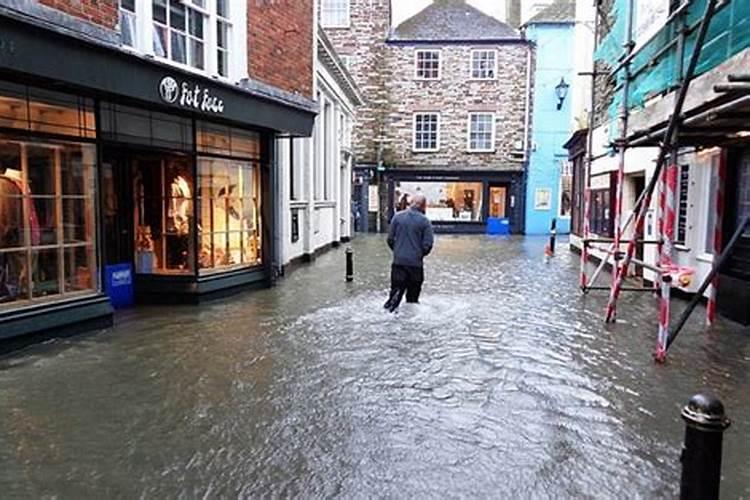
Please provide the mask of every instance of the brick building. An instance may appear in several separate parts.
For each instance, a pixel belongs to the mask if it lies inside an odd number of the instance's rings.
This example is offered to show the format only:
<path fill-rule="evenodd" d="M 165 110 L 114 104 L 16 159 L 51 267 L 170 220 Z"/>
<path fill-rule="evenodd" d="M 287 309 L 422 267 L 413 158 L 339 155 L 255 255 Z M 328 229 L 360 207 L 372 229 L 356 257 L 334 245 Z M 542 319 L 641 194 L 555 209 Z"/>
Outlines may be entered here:
<path fill-rule="evenodd" d="M 174 301 L 196 303 L 205 297 L 240 287 L 270 283 L 280 250 L 274 234 L 279 230 L 277 145 L 280 137 L 310 137 L 318 108 L 314 100 L 313 68 L 315 53 L 314 0 L 268 2 L 221 0 L 0 0 L 0 339 L 84 323 L 111 322 L 113 304 L 130 302 L 133 289 L 136 302 Z"/>
<path fill-rule="evenodd" d="M 533 48 L 516 30 L 460 0 L 437 0 L 414 16 L 395 27 L 390 26 L 391 13 L 389 1 L 323 0 L 321 21 L 338 52 L 349 61 L 351 71 L 364 95 L 366 103 L 359 111 L 358 126 L 354 133 L 354 152 L 359 172 L 360 220 L 369 220 L 369 227 L 385 228 L 400 197 L 406 192 L 423 191 L 429 199 L 428 215 L 441 230 L 463 232 L 484 231 L 489 217 L 508 219 L 513 232 L 523 232 L 524 180 L 530 122 L 531 73 L 533 66 Z M 380 214 L 377 218 L 364 215 L 365 207 Z M 378 183 L 378 189 L 364 187 Z"/>

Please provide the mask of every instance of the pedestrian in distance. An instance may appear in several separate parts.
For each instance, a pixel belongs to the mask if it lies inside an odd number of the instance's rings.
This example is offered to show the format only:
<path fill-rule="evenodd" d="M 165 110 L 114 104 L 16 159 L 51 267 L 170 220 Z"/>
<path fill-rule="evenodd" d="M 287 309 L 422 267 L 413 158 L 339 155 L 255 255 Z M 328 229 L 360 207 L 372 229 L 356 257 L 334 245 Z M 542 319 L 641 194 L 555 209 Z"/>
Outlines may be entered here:
<path fill-rule="evenodd" d="M 427 202 L 425 196 L 419 192 L 411 197 L 409 208 L 396 213 L 391 221 L 387 242 L 393 253 L 391 272 L 391 290 L 388 300 L 384 306 L 389 312 L 396 312 L 405 294 L 407 303 L 418 303 L 424 279 L 423 266 L 423 259 L 431 252 L 434 242 L 433 230 L 430 220 L 425 216 Z"/>

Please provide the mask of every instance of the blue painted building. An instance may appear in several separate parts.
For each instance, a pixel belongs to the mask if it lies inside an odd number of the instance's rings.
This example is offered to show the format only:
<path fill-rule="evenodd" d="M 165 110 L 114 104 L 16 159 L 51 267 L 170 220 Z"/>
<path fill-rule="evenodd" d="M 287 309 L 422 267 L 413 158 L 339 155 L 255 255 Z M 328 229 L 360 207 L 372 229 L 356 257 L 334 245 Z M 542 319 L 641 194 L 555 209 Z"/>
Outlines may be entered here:
<path fill-rule="evenodd" d="M 575 0 L 557 0 L 529 20 L 524 26 L 526 37 L 536 45 L 536 70 L 534 74 L 534 94 L 531 148 L 527 179 L 526 214 L 526 234 L 548 234 L 552 218 L 557 218 L 558 234 L 569 232 L 572 203 L 572 174 L 567 162 L 567 152 L 563 146 L 570 136 L 571 110 L 568 88 L 574 77 L 574 46 Z"/>

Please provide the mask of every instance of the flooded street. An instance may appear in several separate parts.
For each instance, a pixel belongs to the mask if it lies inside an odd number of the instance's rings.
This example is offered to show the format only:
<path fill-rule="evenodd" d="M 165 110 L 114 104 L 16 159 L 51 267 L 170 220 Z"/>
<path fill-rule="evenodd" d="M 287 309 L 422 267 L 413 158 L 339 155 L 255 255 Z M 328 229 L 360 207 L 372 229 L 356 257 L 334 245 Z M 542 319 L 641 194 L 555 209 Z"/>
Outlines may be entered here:
<path fill-rule="evenodd" d="M 583 298 L 577 288 L 578 258 L 563 245 L 550 265 L 542 261 L 545 239 L 501 239 L 442 236 L 428 261 L 422 305 L 404 305 L 396 316 L 384 313 L 389 253 L 383 238 L 359 238 L 354 242 L 356 275 L 354 284 L 345 284 L 343 247 L 292 273 L 274 289 L 247 293 L 201 306 L 140 308 L 117 315 L 115 328 L 36 346 L 0 357 L 0 497 L 115 498 L 316 497 L 673 498 L 678 493 L 683 425 L 679 411 L 693 393 L 710 388 L 724 401 L 732 424 L 725 437 L 722 498 L 750 498 L 750 331 L 721 321 L 711 334 L 703 333 L 701 310 L 676 342 L 665 367 L 653 364 L 657 302 L 647 294 L 626 294 L 620 306 L 621 322 L 605 328 L 602 319 L 606 298 L 602 293 Z"/>

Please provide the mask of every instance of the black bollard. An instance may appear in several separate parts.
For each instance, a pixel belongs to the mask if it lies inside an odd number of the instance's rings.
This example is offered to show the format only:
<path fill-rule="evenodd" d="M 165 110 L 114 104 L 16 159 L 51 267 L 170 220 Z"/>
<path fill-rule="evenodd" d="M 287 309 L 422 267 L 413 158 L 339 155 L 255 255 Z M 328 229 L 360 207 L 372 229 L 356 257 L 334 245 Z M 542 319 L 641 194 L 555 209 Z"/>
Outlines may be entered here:
<path fill-rule="evenodd" d="M 549 246 L 551 255 L 555 253 L 557 228 L 557 219 L 552 217 L 551 225 Z"/>
<path fill-rule="evenodd" d="M 346 282 L 352 282 L 354 278 L 353 255 L 353 251 L 350 247 L 346 249 Z"/>
<path fill-rule="evenodd" d="M 680 500 L 719 500 L 722 453 L 723 433 L 731 424 L 725 413 L 723 404 L 715 396 L 700 394 L 692 397 L 681 414 L 686 423 L 685 438 L 681 457 L 682 467 L 682 474 L 680 492 Z"/>

